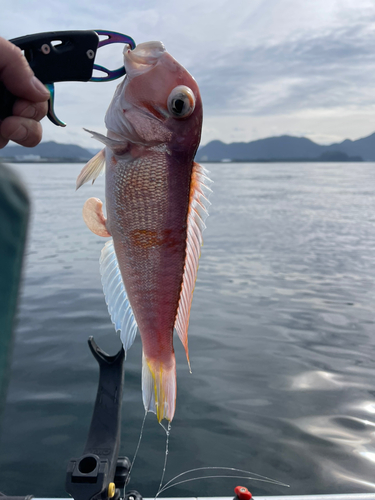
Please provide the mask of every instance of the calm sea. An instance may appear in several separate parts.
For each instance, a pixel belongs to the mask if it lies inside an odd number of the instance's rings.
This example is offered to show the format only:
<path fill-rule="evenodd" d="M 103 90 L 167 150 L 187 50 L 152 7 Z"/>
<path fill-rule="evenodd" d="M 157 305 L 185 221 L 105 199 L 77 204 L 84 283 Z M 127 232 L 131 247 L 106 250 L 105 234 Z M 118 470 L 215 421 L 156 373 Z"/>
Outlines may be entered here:
<path fill-rule="evenodd" d="M 182 346 L 176 337 L 178 372 L 177 409 L 171 432 L 166 480 L 188 469 L 206 466 L 225 466 L 246 469 L 289 484 L 290 489 L 261 482 L 232 479 L 213 479 L 188 483 L 167 491 L 170 496 L 232 496 L 235 485 L 244 484 L 256 495 L 375 492 L 375 163 L 207 164 L 215 184 L 191 314 L 189 344 L 193 375 L 189 374 Z M 108 353 L 115 353 L 120 346 L 105 305 L 100 281 L 98 259 L 105 240 L 92 234 L 83 223 L 81 212 L 84 201 L 92 195 L 104 199 L 104 178 L 75 192 L 75 181 L 82 164 L 15 165 L 29 187 L 33 202 L 33 209 L 7 405 L 3 418 L 0 458 L 0 490 L 13 495 L 64 496 L 65 469 L 69 459 L 82 453 L 95 399 L 98 369 L 86 343 L 91 334 Z M 146 420 L 145 431 L 130 485 L 146 497 L 156 494 L 164 462 L 165 434 L 152 413 Z M 141 347 L 139 338 L 129 352 L 126 367 L 121 454 L 132 457 L 137 443 L 143 415 L 141 396 Z"/>

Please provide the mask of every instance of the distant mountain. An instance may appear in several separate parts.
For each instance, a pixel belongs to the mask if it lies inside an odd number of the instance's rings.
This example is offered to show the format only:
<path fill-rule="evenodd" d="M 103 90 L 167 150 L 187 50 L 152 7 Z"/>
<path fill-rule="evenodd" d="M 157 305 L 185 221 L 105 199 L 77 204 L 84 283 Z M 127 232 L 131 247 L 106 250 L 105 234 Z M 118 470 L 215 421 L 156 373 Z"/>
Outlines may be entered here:
<path fill-rule="evenodd" d="M 361 156 L 364 161 L 375 161 L 375 133 L 370 135 L 370 136 L 353 141 L 347 139 L 340 143 L 334 144 L 327 146 L 327 150 L 332 150 L 344 152 L 350 156 Z"/>
<path fill-rule="evenodd" d="M 347 140 L 340 143 L 328 145 L 320 145 L 304 137 L 283 136 L 267 138 L 246 143 L 242 142 L 227 144 L 217 140 L 212 141 L 205 146 L 199 147 L 196 157 L 196 161 L 221 161 L 227 159 L 236 161 L 275 160 L 314 160 L 321 159 L 327 153 L 345 153 L 341 160 L 338 159 L 334 161 L 356 161 L 360 160 L 371 161 L 375 161 L 375 133 L 367 137 L 355 141 Z"/>
<path fill-rule="evenodd" d="M 224 160 L 241 161 L 353 161 L 375 161 L 375 133 L 367 137 L 353 141 L 349 140 L 329 145 L 320 145 L 304 137 L 283 136 L 267 138 L 246 143 L 242 142 L 226 144 L 218 140 L 212 141 L 206 145 L 199 148 L 196 157 L 196 161 L 220 161 Z M 52 142 L 43 142 L 33 148 L 26 148 L 16 145 L 9 145 L 0 150 L 0 158 L 21 161 L 36 161 L 40 160 L 63 161 L 88 161 L 98 150 L 88 150 L 74 144 L 63 144 Z"/>
<path fill-rule="evenodd" d="M 312 160 L 306 160 L 309 161 L 334 162 L 362 162 L 363 160 L 364 159 L 360 156 L 348 156 L 346 153 L 338 151 L 330 150 L 324 152 L 318 157 Z"/>
<path fill-rule="evenodd" d="M 62 159 L 88 161 L 93 155 L 91 152 L 79 146 L 71 144 L 62 144 L 51 141 L 49 142 L 43 142 L 33 148 L 26 148 L 16 145 L 8 145 L 4 148 L 0 150 L 0 157 L 15 158 L 21 159 L 23 157 L 35 157 L 55 159 Z"/>

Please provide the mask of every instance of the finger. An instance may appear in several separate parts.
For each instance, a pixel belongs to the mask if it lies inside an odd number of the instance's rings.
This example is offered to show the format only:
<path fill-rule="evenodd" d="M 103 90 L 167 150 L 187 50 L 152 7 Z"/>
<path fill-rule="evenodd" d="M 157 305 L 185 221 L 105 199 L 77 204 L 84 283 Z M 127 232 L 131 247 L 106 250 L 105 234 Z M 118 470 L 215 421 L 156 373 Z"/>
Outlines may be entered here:
<path fill-rule="evenodd" d="M 4 139 L 13 141 L 25 147 L 34 147 L 42 140 L 42 128 L 40 123 L 34 120 L 22 117 L 11 116 L 5 119 L 0 125 L 0 136 Z"/>
<path fill-rule="evenodd" d="M 22 52 L 18 47 L 4 39 L 0 37 L 0 51 L 1 55 L 0 64 L 0 79 L 8 90 L 16 96 L 35 102 L 40 102 L 48 100 L 50 95 L 46 88 L 35 76 Z"/>
<path fill-rule="evenodd" d="M 4 138 L 0 135 L 0 149 L 4 148 L 8 143 L 9 142 L 8 140 Z"/>
<path fill-rule="evenodd" d="M 25 100 L 20 99 L 16 101 L 13 107 L 13 115 L 32 119 L 38 121 L 45 117 L 48 111 L 48 102 L 39 102 L 35 103 Z"/>

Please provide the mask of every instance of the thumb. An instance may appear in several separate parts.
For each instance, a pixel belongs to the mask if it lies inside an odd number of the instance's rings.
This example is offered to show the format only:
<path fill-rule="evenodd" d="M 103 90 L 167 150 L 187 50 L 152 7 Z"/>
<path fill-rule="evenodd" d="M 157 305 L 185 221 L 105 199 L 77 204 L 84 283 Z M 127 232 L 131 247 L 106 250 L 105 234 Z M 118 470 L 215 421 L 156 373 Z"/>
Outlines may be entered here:
<path fill-rule="evenodd" d="M 34 102 L 40 102 L 48 100 L 50 96 L 49 92 L 43 84 L 35 76 L 21 50 L 16 46 L 10 42 L 0 37 L 0 80 L 11 93 L 16 96 Z"/>

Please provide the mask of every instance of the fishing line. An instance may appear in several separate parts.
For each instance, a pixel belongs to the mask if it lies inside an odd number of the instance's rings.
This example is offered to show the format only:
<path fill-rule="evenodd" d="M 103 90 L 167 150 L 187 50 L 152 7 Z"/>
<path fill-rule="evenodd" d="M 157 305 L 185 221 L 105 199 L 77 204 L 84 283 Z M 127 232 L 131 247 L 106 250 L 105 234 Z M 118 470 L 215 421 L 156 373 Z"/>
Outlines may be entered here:
<path fill-rule="evenodd" d="M 266 479 L 262 479 L 253 477 L 246 476 L 228 475 L 214 475 L 210 476 L 202 476 L 200 477 L 187 479 L 173 484 L 167 487 L 161 489 L 161 491 L 157 493 L 156 497 L 155 498 L 160 494 L 173 487 L 184 483 L 200 480 L 204 479 L 221 478 L 228 478 L 245 479 L 249 480 L 266 482 L 282 486 L 289 487 L 289 485 L 275 481 L 272 480 L 270 481 Z"/>
<path fill-rule="evenodd" d="M 144 428 L 147 415 L 147 411 L 146 409 L 143 419 L 142 423 L 139 437 L 137 445 L 130 468 L 128 473 L 128 477 L 130 481 L 130 475 L 134 465 L 140 446 L 143 435 Z M 123 499 L 127 498 L 126 497 L 126 486 L 127 484 L 124 485 L 123 495 Z"/>
<path fill-rule="evenodd" d="M 148 411 L 146 410 L 144 415 L 141 427 L 138 443 L 136 448 L 135 452 L 131 465 L 129 472 L 129 476 L 131 472 L 135 462 L 138 452 L 141 442 L 143 434 L 145 423 Z"/>
<path fill-rule="evenodd" d="M 155 498 L 166 490 L 178 485 L 185 483 L 202 479 L 222 478 L 226 478 L 247 479 L 249 480 L 266 482 L 280 486 L 289 487 L 289 485 L 265 476 L 252 472 L 234 468 L 222 467 L 202 467 L 189 470 L 179 474 L 166 483 L 162 488 L 160 488 Z M 192 472 L 201 470 L 224 470 L 243 473 L 248 475 L 244 476 L 232 475 L 220 475 L 202 476 L 195 478 L 191 478 L 175 483 L 172 482 L 179 478 Z"/>
<path fill-rule="evenodd" d="M 166 470 L 167 462 L 169 451 L 169 439 L 171 428 L 171 424 L 169 420 L 167 429 L 162 423 L 163 422 L 159 422 L 161 426 L 164 430 L 166 434 L 166 444 L 165 453 L 164 464 L 161 479 L 159 486 L 158 491 L 154 498 L 156 499 L 163 489 L 162 486 L 163 483 Z"/>

